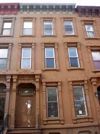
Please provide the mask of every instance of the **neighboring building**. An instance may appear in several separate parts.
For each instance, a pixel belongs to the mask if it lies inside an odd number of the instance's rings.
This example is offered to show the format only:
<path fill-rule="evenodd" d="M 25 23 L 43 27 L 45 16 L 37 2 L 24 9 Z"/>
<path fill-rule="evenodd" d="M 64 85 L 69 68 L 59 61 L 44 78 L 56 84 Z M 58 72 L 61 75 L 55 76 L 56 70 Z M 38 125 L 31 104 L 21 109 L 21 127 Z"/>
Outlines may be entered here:
<path fill-rule="evenodd" d="M 0 4 L 0 120 L 1 128 L 4 134 L 17 134 L 15 133 L 24 134 L 93 134 L 100 134 L 100 7 L 93 7 L 77 6 L 76 9 L 74 4 L 25 4 L 12 3 L 8 4 Z"/>

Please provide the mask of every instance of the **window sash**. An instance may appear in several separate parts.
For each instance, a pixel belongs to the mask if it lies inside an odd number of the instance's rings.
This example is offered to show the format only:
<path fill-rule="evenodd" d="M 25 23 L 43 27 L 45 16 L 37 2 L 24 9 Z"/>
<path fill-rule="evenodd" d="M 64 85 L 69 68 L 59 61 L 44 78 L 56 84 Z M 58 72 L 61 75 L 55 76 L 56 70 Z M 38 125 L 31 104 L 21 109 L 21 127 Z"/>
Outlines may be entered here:
<path fill-rule="evenodd" d="M 96 52 L 92 52 L 92 56 L 94 64 L 96 69 L 100 69 L 100 51 L 94 51 Z"/>
<path fill-rule="evenodd" d="M 31 67 L 31 59 L 32 61 L 31 52 L 31 48 L 22 48 L 22 52 L 21 63 L 21 68 L 24 69 L 25 68 L 26 69 L 30 69 Z"/>
<path fill-rule="evenodd" d="M 47 110 L 48 108 L 47 112 L 47 116 L 50 117 L 58 117 L 58 96 L 57 87 L 47 87 Z M 50 98 L 51 96 L 51 100 Z M 50 92 L 51 92 L 51 93 L 50 94 Z"/>
<path fill-rule="evenodd" d="M 23 35 L 32 35 L 32 21 L 25 21 L 23 25 Z"/>
<path fill-rule="evenodd" d="M 87 116 L 87 111 L 86 100 L 83 86 L 73 86 L 73 91 L 74 99 L 75 113 L 77 117 L 80 116 Z M 82 94 L 79 94 L 80 93 Z"/>
<path fill-rule="evenodd" d="M 74 27 L 73 22 L 68 20 L 69 21 L 65 20 L 64 23 L 64 28 L 65 34 L 70 35 L 74 35 Z"/>
<path fill-rule="evenodd" d="M 94 29 L 92 24 L 88 24 L 86 25 L 85 26 L 86 32 L 88 37 L 94 37 Z"/>
<path fill-rule="evenodd" d="M 76 47 L 69 47 L 68 50 L 69 58 L 69 62 L 71 67 L 80 67 L 79 60 L 78 52 Z"/>
<path fill-rule="evenodd" d="M 11 35 L 12 26 L 12 22 L 5 22 L 3 23 L 3 27 L 2 34 L 5 35 Z"/>
<path fill-rule="evenodd" d="M 50 68 L 55 68 L 56 64 L 55 66 L 55 49 L 51 47 L 47 47 L 46 49 L 45 47 L 45 67 Z"/>
<path fill-rule="evenodd" d="M 53 35 L 53 22 L 51 21 L 44 21 L 44 35 Z"/>

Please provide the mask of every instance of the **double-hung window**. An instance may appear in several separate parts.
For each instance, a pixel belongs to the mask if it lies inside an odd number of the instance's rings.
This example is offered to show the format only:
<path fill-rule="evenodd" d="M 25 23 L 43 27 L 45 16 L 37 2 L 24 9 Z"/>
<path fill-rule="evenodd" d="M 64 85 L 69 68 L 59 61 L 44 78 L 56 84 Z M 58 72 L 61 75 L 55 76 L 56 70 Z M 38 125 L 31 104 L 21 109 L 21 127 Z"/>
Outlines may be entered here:
<path fill-rule="evenodd" d="M 21 68 L 24 69 L 30 69 L 31 67 L 31 48 L 25 47 L 27 48 L 22 48 L 21 62 Z"/>
<path fill-rule="evenodd" d="M 47 87 L 47 116 L 50 117 L 58 117 L 58 98 L 57 87 Z"/>
<path fill-rule="evenodd" d="M 88 38 L 93 38 L 95 36 L 94 31 L 94 29 L 93 24 L 85 24 L 85 28 L 86 32 Z"/>
<path fill-rule="evenodd" d="M 73 21 L 71 20 L 65 20 L 64 23 L 64 34 L 67 35 L 74 35 L 75 34 L 74 29 Z"/>
<path fill-rule="evenodd" d="M 54 47 L 45 47 L 45 68 L 55 68 L 56 67 L 55 62 L 55 51 Z"/>
<path fill-rule="evenodd" d="M 47 20 L 43 22 L 44 24 L 44 35 L 47 36 L 52 36 L 54 34 L 53 27 L 53 21 L 51 20 Z"/>
<path fill-rule="evenodd" d="M 69 61 L 70 67 L 80 67 L 79 61 L 78 50 L 77 52 L 77 47 L 68 47 Z"/>
<path fill-rule="evenodd" d="M 11 35 L 12 29 L 12 21 L 5 21 L 3 24 L 2 35 L 7 36 Z"/>
<path fill-rule="evenodd" d="M 92 52 L 93 62 L 96 69 L 100 69 L 100 51 L 94 51 Z"/>
<path fill-rule="evenodd" d="M 82 86 L 73 86 L 73 91 L 74 103 L 75 109 L 75 113 L 77 117 L 80 116 L 78 117 L 82 116 L 86 116 L 87 114 L 87 109 L 85 95 L 84 91 L 84 87 Z"/>
<path fill-rule="evenodd" d="M 8 48 L 0 48 L 0 69 L 6 69 L 7 68 L 8 56 Z"/>
<path fill-rule="evenodd" d="M 23 28 L 23 35 L 32 35 L 32 21 L 24 21 Z"/>

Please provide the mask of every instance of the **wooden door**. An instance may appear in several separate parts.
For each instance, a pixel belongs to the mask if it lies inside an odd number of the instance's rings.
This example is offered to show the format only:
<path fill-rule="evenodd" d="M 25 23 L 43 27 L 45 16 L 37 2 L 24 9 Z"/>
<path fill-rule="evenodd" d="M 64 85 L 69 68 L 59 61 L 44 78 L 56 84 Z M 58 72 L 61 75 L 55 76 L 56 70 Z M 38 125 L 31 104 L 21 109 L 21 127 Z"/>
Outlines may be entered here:
<path fill-rule="evenodd" d="M 28 95 L 23 95 L 18 93 L 17 95 L 16 102 L 16 106 L 15 121 L 15 127 L 35 127 L 35 95 L 30 95 L 32 94 Z"/>

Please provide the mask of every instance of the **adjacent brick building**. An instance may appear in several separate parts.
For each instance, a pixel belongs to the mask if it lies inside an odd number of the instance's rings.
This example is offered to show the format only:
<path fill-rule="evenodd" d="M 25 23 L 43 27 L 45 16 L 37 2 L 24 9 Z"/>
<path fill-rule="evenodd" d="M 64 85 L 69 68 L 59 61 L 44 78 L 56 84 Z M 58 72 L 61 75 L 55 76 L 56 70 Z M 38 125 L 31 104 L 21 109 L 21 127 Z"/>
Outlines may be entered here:
<path fill-rule="evenodd" d="M 13 134 L 17 133 L 22 134 L 92 134 L 100 134 L 100 7 L 82 6 L 77 6 L 76 8 L 74 4 L 27 4 L 12 3 L 8 4 L 0 4 L 0 120 L 1 128 L 4 134 Z"/>

